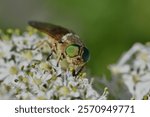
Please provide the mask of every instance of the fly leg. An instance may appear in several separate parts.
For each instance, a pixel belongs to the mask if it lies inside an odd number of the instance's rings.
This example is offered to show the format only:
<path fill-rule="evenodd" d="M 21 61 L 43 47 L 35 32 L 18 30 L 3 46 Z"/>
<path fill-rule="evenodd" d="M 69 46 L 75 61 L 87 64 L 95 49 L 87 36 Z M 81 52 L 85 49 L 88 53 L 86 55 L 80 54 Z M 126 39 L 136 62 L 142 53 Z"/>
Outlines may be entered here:
<path fill-rule="evenodd" d="M 29 48 L 25 48 L 21 50 L 20 51 L 20 52 L 28 50 L 36 50 L 36 49 L 41 47 L 45 44 L 48 44 L 51 48 L 51 45 L 49 41 L 48 40 L 44 40 L 39 42 L 38 42 L 36 46 L 34 47 L 33 48 L 34 45 Z"/>
<path fill-rule="evenodd" d="M 82 69 L 83 71 L 84 66 L 85 65 L 81 66 L 79 70 L 76 72 L 75 68 L 72 73 L 73 76 L 77 77 L 79 74 L 80 72 L 81 74 Z"/>
<path fill-rule="evenodd" d="M 64 57 L 63 53 L 61 53 L 57 60 L 57 68 L 60 62 L 60 59 L 61 61 Z"/>
<path fill-rule="evenodd" d="M 49 45 L 51 49 L 51 52 L 48 56 L 46 60 L 47 60 L 47 61 L 51 59 L 49 58 L 51 58 L 53 54 L 57 54 L 56 51 L 56 44 L 52 45 L 52 44 Z"/>

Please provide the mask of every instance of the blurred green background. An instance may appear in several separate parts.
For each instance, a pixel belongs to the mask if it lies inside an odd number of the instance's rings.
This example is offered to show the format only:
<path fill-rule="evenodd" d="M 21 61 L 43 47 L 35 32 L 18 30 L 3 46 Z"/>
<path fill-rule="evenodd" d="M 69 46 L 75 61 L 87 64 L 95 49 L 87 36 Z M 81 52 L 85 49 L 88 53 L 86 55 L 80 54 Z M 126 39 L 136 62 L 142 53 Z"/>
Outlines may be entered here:
<path fill-rule="evenodd" d="M 107 74 L 108 70 L 107 68 L 109 64 L 117 62 L 122 53 L 126 51 L 131 47 L 134 42 L 140 42 L 144 43 L 150 40 L 150 0 L 0 0 L 0 28 L 4 29 L 9 28 L 19 28 L 24 30 L 27 25 L 27 21 L 31 20 L 35 20 L 48 22 L 56 24 L 61 25 L 70 29 L 74 30 L 83 40 L 85 42 L 91 53 L 91 58 L 88 64 L 89 72 L 94 76 L 99 76 L 105 74 Z"/>

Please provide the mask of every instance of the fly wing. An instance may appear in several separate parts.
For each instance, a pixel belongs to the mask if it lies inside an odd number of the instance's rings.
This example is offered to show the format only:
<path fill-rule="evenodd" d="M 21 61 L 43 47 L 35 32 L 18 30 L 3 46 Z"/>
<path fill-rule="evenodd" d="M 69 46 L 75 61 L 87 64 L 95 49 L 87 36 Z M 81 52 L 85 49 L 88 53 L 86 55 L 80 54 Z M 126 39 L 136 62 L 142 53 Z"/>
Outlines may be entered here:
<path fill-rule="evenodd" d="M 39 22 L 35 21 L 29 21 L 29 23 L 28 21 L 29 25 L 37 29 L 42 32 L 46 33 L 53 38 L 58 41 L 61 41 L 62 36 L 66 35 L 68 33 L 73 32 L 69 30 L 60 26 L 48 23 Z"/>

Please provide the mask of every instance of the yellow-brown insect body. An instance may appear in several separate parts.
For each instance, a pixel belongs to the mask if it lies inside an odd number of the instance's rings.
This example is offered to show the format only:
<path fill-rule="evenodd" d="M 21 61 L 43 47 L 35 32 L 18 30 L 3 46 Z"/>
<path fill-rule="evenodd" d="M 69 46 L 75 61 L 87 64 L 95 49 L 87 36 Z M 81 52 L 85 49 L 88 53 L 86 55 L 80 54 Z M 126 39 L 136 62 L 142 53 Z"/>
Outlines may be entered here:
<path fill-rule="evenodd" d="M 89 52 L 88 50 L 83 43 L 75 33 L 67 29 L 60 26 L 55 25 L 47 23 L 38 22 L 34 21 L 32 21 L 28 23 L 33 27 L 45 33 L 46 33 L 50 36 L 49 39 L 50 42 L 49 45 L 52 49 L 52 50 L 57 56 L 58 62 L 64 59 L 66 59 L 67 63 L 68 63 L 68 67 L 67 68 L 71 67 L 76 70 L 76 69 L 80 68 L 79 69 L 88 61 L 89 57 Z"/>

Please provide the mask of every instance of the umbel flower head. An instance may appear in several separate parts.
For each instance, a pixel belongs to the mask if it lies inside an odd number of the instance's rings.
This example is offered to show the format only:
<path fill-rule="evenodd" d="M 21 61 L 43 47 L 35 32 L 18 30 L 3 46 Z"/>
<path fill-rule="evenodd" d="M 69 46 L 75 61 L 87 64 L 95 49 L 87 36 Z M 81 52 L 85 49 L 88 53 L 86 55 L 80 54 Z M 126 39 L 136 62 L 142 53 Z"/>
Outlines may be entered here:
<path fill-rule="evenodd" d="M 36 48 L 43 40 L 47 40 L 47 36 L 38 33 L 34 30 L 29 28 L 26 32 L 20 34 L 19 30 L 14 30 L 8 29 L 6 32 L 0 31 L 0 99 L 58 99 L 56 100 L 63 99 L 84 99 L 82 100 L 89 99 L 107 99 L 108 92 L 106 87 L 101 97 L 92 87 L 92 83 L 86 77 L 86 73 L 84 72 L 80 74 L 76 77 L 72 75 L 71 69 L 63 70 L 63 66 L 65 66 L 65 62 L 60 63 L 62 64 L 57 65 L 57 61 L 56 57 L 52 56 L 48 61 L 47 58 L 51 51 L 51 49 L 48 44 L 44 43 Z"/>
<path fill-rule="evenodd" d="M 122 79 L 122 80 L 129 90 L 133 97 L 133 99 L 149 99 L 150 95 L 149 96 L 150 88 L 150 47 L 148 43 L 145 45 L 138 43 L 136 43 L 131 49 L 124 54 L 118 62 L 119 63 L 110 66 L 111 73 L 113 74 L 113 78 Z"/>

